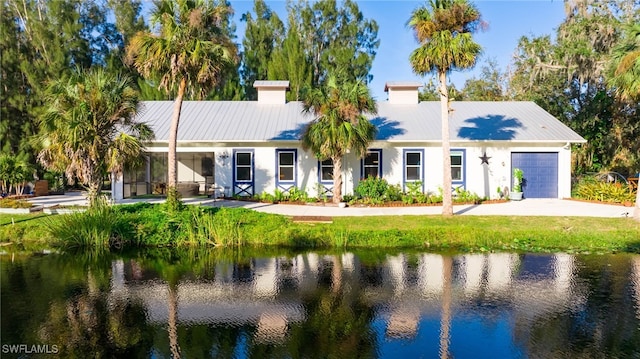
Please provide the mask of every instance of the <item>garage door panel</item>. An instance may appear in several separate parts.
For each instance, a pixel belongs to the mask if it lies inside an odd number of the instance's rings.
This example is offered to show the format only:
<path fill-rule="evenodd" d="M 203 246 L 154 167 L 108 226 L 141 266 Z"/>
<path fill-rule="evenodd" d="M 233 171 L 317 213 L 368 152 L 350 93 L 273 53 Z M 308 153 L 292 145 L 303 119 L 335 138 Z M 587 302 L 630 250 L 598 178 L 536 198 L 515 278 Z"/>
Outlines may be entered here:
<path fill-rule="evenodd" d="M 512 168 L 519 168 L 523 170 L 524 174 L 524 179 L 523 194 L 524 198 L 558 198 L 558 152 L 549 152 L 530 153 L 528 152 L 514 152 L 512 155 Z"/>

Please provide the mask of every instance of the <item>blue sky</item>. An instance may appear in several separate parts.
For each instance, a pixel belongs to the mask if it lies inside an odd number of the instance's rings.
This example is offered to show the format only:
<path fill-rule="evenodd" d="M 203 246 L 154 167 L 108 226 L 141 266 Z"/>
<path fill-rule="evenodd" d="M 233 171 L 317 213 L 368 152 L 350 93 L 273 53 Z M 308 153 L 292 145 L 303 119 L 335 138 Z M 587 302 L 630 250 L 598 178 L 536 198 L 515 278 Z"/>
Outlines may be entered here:
<path fill-rule="evenodd" d="M 504 72 L 510 62 L 513 53 L 521 36 L 553 34 L 564 18 L 564 3 L 560 0 L 526 0 L 492 1 L 473 1 L 488 24 L 488 29 L 475 35 L 475 38 L 483 48 L 483 57 L 474 70 L 453 73 L 451 79 L 458 89 L 462 88 L 466 79 L 477 74 L 485 58 L 494 58 Z M 372 67 L 373 80 L 370 85 L 373 96 L 378 100 L 386 100 L 388 96 L 384 92 L 384 84 L 388 81 L 411 81 L 429 82 L 430 77 L 421 78 L 413 73 L 408 59 L 411 52 L 418 46 L 406 23 L 412 11 L 426 2 L 422 1 L 396 0 L 356 0 L 365 18 L 375 19 L 379 26 L 378 36 L 380 40 L 380 45 Z M 234 9 L 234 21 L 237 27 L 237 42 L 242 41 L 245 24 L 239 20 L 242 14 L 253 9 L 253 0 L 231 0 L 231 4 Z M 267 4 L 279 15 L 286 24 L 286 0 L 266 0 Z M 145 7 L 151 5 L 149 1 Z"/>

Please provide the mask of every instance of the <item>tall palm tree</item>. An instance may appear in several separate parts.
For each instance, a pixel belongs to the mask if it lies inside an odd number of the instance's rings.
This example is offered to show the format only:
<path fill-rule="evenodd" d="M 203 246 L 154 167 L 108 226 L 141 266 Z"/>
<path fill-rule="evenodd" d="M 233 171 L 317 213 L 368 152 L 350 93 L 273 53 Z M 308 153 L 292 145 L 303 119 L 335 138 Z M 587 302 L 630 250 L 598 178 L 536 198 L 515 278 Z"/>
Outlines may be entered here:
<path fill-rule="evenodd" d="M 128 77 L 106 72 L 103 68 L 86 70 L 77 70 L 70 75 L 51 83 L 47 89 L 48 108 L 40 119 L 41 133 L 39 139 L 43 148 L 38 155 L 39 161 L 48 169 L 65 172 L 70 180 L 76 179 L 88 189 L 89 206 L 94 206 L 101 190 L 103 180 L 109 172 L 121 172 L 124 166 L 140 159 L 144 141 L 152 138 L 153 134 L 148 125 L 134 122 L 134 117 L 137 113 L 139 101 L 137 92 L 132 86 Z"/>
<path fill-rule="evenodd" d="M 452 70 L 469 68 L 474 66 L 482 48 L 473 41 L 472 35 L 482 23 L 479 11 L 466 0 L 430 0 L 425 6 L 414 10 L 408 23 L 412 29 L 420 46 L 411 53 L 410 60 L 414 72 L 421 76 L 435 72 L 438 76 L 441 107 L 443 163 L 443 215 L 453 216 L 452 195 L 451 189 L 452 185 L 449 132 L 449 115 L 453 110 L 450 106 L 447 87 L 447 74 Z"/>
<path fill-rule="evenodd" d="M 305 113 L 313 113 L 315 119 L 308 124 L 302 136 L 302 145 L 305 150 L 311 150 L 320 161 L 331 159 L 333 163 L 333 203 L 339 203 L 342 197 L 341 191 L 342 185 L 342 160 L 347 151 L 352 150 L 359 156 L 363 156 L 366 152 L 368 146 L 375 138 L 377 130 L 373 124 L 365 117 L 364 113 L 377 114 L 377 107 L 367 86 L 361 82 L 338 84 L 336 78 L 331 75 L 325 86 L 311 90 L 305 98 L 303 106 Z"/>
<path fill-rule="evenodd" d="M 178 129 L 182 104 L 185 95 L 202 98 L 221 81 L 223 70 L 236 59 L 236 48 L 224 31 L 224 24 L 232 10 L 227 5 L 216 3 L 210 0 L 160 0 L 155 3 L 155 8 L 150 19 L 152 27 L 157 27 L 160 33 L 141 32 L 135 35 L 127 49 L 127 60 L 147 79 L 158 81 L 159 87 L 169 94 L 175 94 L 175 99 L 169 136 L 168 163 L 168 194 L 174 198 L 177 179 L 177 168 L 176 153 Z"/>
<path fill-rule="evenodd" d="M 610 69 L 609 83 L 615 88 L 616 92 L 621 99 L 629 101 L 635 101 L 640 100 L 640 24 L 636 23 L 627 25 L 623 39 L 613 50 Z M 637 189 L 636 206 L 634 212 L 634 218 L 640 222 L 640 189 Z"/>

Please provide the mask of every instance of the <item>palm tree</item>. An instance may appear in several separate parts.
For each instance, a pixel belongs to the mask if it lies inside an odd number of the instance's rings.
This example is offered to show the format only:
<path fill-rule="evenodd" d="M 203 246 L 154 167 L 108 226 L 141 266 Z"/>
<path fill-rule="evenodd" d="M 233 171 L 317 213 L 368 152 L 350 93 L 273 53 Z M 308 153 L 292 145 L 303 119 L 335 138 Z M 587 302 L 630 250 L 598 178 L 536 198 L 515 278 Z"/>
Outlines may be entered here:
<path fill-rule="evenodd" d="M 367 86 L 361 82 L 349 83 L 338 85 L 335 76 L 330 76 L 325 86 L 311 90 L 305 98 L 303 106 L 306 113 L 313 113 L 315 119 L 308 124 L 302 136 L 302 145 L 305 150 L 311 150 L 320 161 L 331 159 L 333 163 L 333 203 L 339 203 L 341 199 L 342 177 L 342 158 L 349 150 L 353 150 L 359 156 L 363 156 L 370 142 L 374 140 L 377 130 L 373 124 L 365 117 L 363 113 L 377 114 L 376 104 L 373 99 Z"/>
<path fill-rule="evenodd" d="M 38 155 L 38 160 L 48 169 L 65 172 L 69 181 L 76 179 L 87 188 L 90 207 L 95 205 L 100 193 L 104 177 L 110 172 L 121 172 L 124 166 L 140 159 L 144 141 L 152 138 L 152 133 L 148 126 L 134 121 L 139 104 L 137 91 L 132 88 L 129 77 L 105 72 L 102 68 L 90 70 L 77 70 L 70 75 L 53 82 L 47 89 L 48 108 L 40 119 L 41 133 L 39 140 L 43 148 Z"/>
<path fill-rule="evenodd" d="M 632 101 L 636 101 L 640 99 L 640 24 L 636 23 L 627 25 L 624 38 L 618 45 L 614 47 L 611 61 L 609 82 L 615 89 L 619 97 L 623 100 Z M 640 190 L 638 188 L 636 198 L 636 206 L 634 212 L 634 218 L 640 222 Z"/>
<path fill-rule="evenodd" d="M 472 34 L 482 24 L 479 11 L 466 0 L 430 0 L 426 6 L 414 10 L 408 23 L 412 29 L 420 46 L 411 53 L 410 60 L 414 73 L 423 76 L 434 71 L 438 75 L 441 110 L 443 162 L 443 215 L 453 216 L 452 195 L 451 189 L 452 185 L 448 116 L 453 110 L 450 106 L 446 82 L 448 73 L 453 70 L 473 67 L 481 51 L 481 47 L 473 41 Z"/>
<path fill-rule="evenodd" d="M 202 98 L 221 81 L 221 75 L 226 67 L 235 61 L 236 49 L 224 31 L 223 27 L 231 10 L 227 5 L 215 3 L 210 0 L 163 0 L 155 2 L 156 7 L 151 16 L 151 26 L 159 28 L 159 33 L 141 32 L 135 35 L 127 49 L 127 59 L 146 79 L 159 82 L 159 88 L 163 89 L 169 94 L 177 92 L 173 109 L 169 138 L 168 161 L 168 199 L 176 199 L 177 167 L 176 157 L 177 137 L 182 103 L 185 95 Z"/>

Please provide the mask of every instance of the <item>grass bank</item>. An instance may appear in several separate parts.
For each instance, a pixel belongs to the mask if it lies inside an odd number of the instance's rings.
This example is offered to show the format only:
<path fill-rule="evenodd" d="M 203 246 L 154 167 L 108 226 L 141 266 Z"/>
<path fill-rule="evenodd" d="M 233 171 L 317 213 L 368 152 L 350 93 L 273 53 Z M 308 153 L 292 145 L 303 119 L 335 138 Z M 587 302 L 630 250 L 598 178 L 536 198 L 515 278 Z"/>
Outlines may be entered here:
<path fill-rule="evenodd" d="M 170 212 L 164 205 L 141 204 L 117 206 L 93 214 L 85 213 L 52 216 L 36 215 L 0 215 L 0 240 L 27 249 L 36 245 L 83 247 L 99 247 L 112 250 L 129 247 L 208 246 L 277 246 L 301 248 L 426 248 L 434 250 L 547 252 L 552 251 L 577 252 L 627 252 L 640 253 L 640 224 L 628 218 L 486 216 L 455 216 L 451 218 L 436 216 L 337 217 L 329 224 L 315 224 L 293 223 L 288 217 L 262 213 L 240 208 L 235 209 L 189 206 Z"/>

